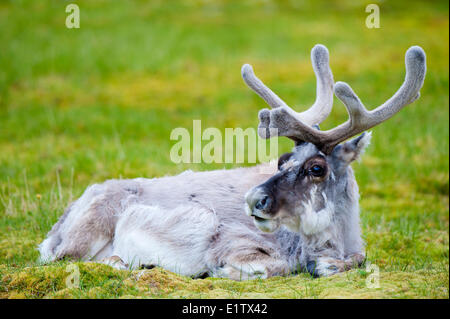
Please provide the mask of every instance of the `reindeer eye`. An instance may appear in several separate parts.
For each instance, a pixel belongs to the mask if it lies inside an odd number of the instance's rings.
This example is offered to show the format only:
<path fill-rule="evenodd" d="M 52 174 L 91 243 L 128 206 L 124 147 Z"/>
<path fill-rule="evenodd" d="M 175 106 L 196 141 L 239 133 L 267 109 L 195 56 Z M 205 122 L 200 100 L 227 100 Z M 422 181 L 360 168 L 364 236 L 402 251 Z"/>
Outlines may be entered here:
<path fill-rule="evenodd" d="M 325 171 L 323 167 L 319 165 L 313 165 L 309 170 L 310 173 L 314 176 L 318 177 L 323 175 Z"/>

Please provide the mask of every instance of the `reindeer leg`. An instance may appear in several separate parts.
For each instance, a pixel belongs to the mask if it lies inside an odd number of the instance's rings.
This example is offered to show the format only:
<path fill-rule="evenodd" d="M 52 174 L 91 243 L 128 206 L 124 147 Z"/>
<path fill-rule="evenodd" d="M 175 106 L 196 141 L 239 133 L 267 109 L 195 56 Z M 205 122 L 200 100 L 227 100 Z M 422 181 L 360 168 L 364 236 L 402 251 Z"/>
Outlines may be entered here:
<path fill-rule="evenodd" d="M 263 258 L 265 259 L 260 259 L 249 262 L 242 262 L 238 260 L 231 262 L 227 263 L 223 266 L 216 269 L 213 273 L 213 277 L 227 278 L 239 281 L 243 280 L 260 279 L 265 279 L 274 276 L 282 276 L 288 274 L 289 272 L 288 266 L 279 260 L 267 258 Z"/>
<path fill-rule="evenodd" d="M 125 270 L 129 268 L 129 265 L 124 262 L 119 256 L 114 255 L 109 257 L 104 258 L 98 262 L 114 267 L 112 268 L 115 268 L 121 270 Z"/>
<path fill-rule="evenodd" d="M 56 259 L 60 259 L 66 257 L 85 260 L 93 260 L 97 254 L 111 244 L 116 221 L 115 212 L 115 207 L 120 206 L 115 204 L 112 198 L 109 194 L 102 194 L 93 198 L 86 206 L 80 205 L 77 207 L 79 212 L 73 210 L 73 216 L 61 235 L 62 239 L 60 244 L 55 250 Z M 70 215 L 67 220 L 71 217 Z"/>
<path fill-rule="evenodd" d="M 344 259 L 338 259 L 330 257 L 320 257 L 315 260 L 307 262 L 306 269 L 313 277 L 323 277 L 346 271 L 351 269 L 356 268 L 362 265 L 365 259 L 364 254 L 358 253 L 350 255 Z"/>
<path fill-rule="evenodd" d="M 128 204 L 135 201 L 137 197 L 134 193 L 129 191 L 118 183 L 109 182 L 109 183 L 91 185 L 78 200 L 74 202 L 62 217 L 54 229 L 49 233 L 48 238 L 40 245 L 41 257 L 43 261 L 51 261 L 64 258 L 71 258 L 85 260 L 97 260 L 109 256 L 116 224 L 118 217 Z"/>
<path fill-rule="evenodd" d="M 234 250 L 234 253 L 227 257 L 223 263 L 222 263 L 212 271 L 212 276 L 215 277 L 227 278 L 240 281 L 241 280 L 249 280 L 258 278 L 263 279 L 274 276 L 282 276 L 289 273 L 289 267 L 286 261 L 279 256 L 273 256 L 261 247 L 256 246 L 251 248 Z"/>

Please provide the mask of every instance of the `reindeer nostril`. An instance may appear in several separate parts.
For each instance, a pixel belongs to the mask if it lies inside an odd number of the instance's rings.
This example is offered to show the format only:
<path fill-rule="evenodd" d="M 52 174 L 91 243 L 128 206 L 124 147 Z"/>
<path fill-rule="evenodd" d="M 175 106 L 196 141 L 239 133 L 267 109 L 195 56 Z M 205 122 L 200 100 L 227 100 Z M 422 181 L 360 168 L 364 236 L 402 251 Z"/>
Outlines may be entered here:
<path fill-rule="evenodd" d="M 262 210 L 268 207 L 270 203 L 270 201 L 269 196 L 266 195 L 256 203 L 255 208 L 261 210 Z"/>

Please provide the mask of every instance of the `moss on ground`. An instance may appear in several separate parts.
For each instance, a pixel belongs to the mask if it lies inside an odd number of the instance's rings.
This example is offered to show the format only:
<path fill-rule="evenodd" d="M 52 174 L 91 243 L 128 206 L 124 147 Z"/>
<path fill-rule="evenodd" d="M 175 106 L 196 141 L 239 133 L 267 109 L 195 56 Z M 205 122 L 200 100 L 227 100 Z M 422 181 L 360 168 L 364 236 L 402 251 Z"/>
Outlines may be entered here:
<path fill-rule="evenodd" d="M 371 288 L 367 283 L 370 275 L 361 270 L 354 270 L 327 278 L 314 279 L 305 274 L 286 277 L 274 277 L 266 280 L 258 279 L 245 282 L 237 282 L 226 279 L 211 278 L 201 279 L 193 279 L 178 275 L 158 267 L 152 269 L 129 271 L 117 270 L 105 265 L 93 263 L 75 263 L 80 273 L 80 282 L 78 287 L 72 288 L 67 288 L 66 281 L 71 272 L 67 270 L 68 263 L 58 265 L 30 267 L 14 272 L 7 272 L 3 265 L 0 269 L 2 276 L 0 290 L 0 297 L 5 298 L 414 298 L 420 292 L 422 298 L 448 298 L 448 287 L 442 287 L 439 283 L 443 281 L 448 281 L 448 273 L 429 270 L 421 270 L 413 272 L 392 271 L 388 272 L 380 271 L 379 286 Z"/>

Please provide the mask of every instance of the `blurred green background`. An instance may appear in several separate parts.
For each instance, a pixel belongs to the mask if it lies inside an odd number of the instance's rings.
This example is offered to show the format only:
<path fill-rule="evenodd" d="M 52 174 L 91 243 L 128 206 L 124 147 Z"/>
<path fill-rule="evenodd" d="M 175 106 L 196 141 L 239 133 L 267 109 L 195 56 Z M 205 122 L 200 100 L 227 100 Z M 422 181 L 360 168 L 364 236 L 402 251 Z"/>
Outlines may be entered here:
<path fill-rule="evenodd" d="M 173 164 L 168 154 L 174 142 L 169 139 L 171 129 L 178 127 L 192 128 L 192 119 L 200 119 L 204 128 L 257 127 L 257 111 L 267 105 L 242 82 L 240 70 L 243 63 L 252 63 L 257 75 L 290 105 L 299 111 L 315 102 L 315 79 L 310 60 L 310 50 L 317 42 L 328 46 L 335 81 L 348 82 L 370 110 L 392 96 L 404 79 L 404 53 L 411 45 L 420 45 L 427 54 L 427 74 L 420 99 L 387 122 L 373 129 L 372 143 L 361 162 L 354 165 L 361 192 L 362 223 L 369 261 L 378 265 L 385 276 L 385 287 L 359 295 L 367 297 L 448 297 L 449 205 L 449 114 L 448 92 L 449 66 L 448 1 L 442 1 L 199 1 L 74 1 L 81 10 L 81 29 L 69 29 L 65 27 L 67 1 L 10 1 L 0 1 L 0 275 L 0 297 L 12 297 L 12 290 L 20 297 L 43 297 L 60 284 L 55 278 L 49 286 L 30 288 L 28 284 L 13 284 L 26 266 L 36 267 L 36 248 L 70 201 L 78 197 L 89 184 L 111 178 L 154 177 L 178 173 L 186 169 L 207 170 L 222 168 L 225 164 Z M 326 297 L 328 291 L 335 291 L 335 297 L 365 290 L 354 284 L 368 276 L 361 269 L 353 280 L 321 279 L 315 282 L 304 274 L 288 280 L 299 291 L 311 284 L 317 288 L 286 297 Z M 333 113 L 320 127 L 327 130 L 348 118 L 344 106 L 335 98 Z M 77 296 L 120 297 L 126 293 L 111 293 L 100 284 L 87 284 Z M 367 29 L 365 8 L 370 2 L 380 6 L 380 29 Z M 289 140 L 280 138 L 280 154 L 293 146 Z M 260 297 L 279 297 L 285 295 L 269 294 L 270 282 Z M 220 289 L 232 293 L 234 284 L 224 282 Z M 94 295 L 83 294 L 95 286 L 104 292 Z"/>

